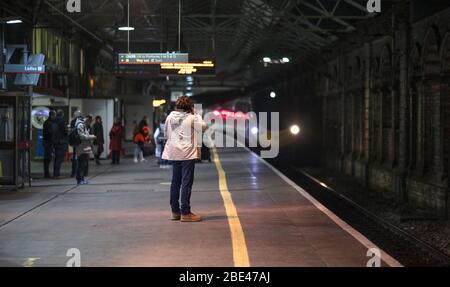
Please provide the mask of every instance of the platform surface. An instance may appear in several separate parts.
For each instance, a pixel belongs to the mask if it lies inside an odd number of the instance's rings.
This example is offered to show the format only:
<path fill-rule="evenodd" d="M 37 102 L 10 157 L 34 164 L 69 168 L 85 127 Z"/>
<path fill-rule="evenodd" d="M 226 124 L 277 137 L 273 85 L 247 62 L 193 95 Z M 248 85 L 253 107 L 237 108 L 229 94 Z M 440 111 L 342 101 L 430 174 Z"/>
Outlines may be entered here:
<path fill-rule="evenodd" d="M 191 201 L 193 212 L 203 216 L 204 221 L 200 223 L 184 223 L 170 221 L 169 194 L 171 170 L 157 168 L 154 158 L 147 163 L 134 164 L 130 159 L 125 159 L 120 166 L 111 166 L 106 161 L 99 167 L 91 166 L 91 185 L 76 187 L 73 179 L 51 180 L 36 180 L 33 187 L 13 193 L 1 192 L 0 200 L 0 266 L 65 266 L 68 260 L 67 251 L 76 247 L 80 252 L 81 266 L 234 266 L 236 251 L 229 223 L 230 217 L 226 211 L 219 185 L 219 174 L 216 162 L 196 164 L 194 188 Z M 228 190 L 237 213 L 237 219 L 242 229 L 249 266 L 366 266 L 368 248 L 328 216 L 271 168 L 244 148 L 218 149 L 218 160 L 223 169 Z"/>

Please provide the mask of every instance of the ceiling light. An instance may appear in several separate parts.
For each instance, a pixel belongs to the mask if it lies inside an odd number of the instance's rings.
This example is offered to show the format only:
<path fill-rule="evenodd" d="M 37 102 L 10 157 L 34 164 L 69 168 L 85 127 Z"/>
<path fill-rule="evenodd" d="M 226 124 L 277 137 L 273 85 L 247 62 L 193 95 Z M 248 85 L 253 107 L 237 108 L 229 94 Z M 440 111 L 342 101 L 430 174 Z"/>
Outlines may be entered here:
<path fill-rule="evenodd" d="M 23 23 L 23 21 L 19 19 L 12 19 L 5 22 L 8 24 L 18 24 Z"/>
<path fill-rule="evenodd" d="M 291 62 L 290 61 L 290 59 L 286 57 L 283 57 L 282 60 L 282 62 L 287 63 Z"/>
<path fill-rule="evenodd" d="M 119 27 L 118 30 L 123 31 L 134 31 L 135 29 L 134 27 L 126 26 L 121 26 L 123 27 Z"/>
<path fill-rule="evenodd" d="M 272 98 L 276 98 L 276 94 L 273 90 L 271 93 L 270 91 L 270 97 Z"/>
<path fill-rule="evenodd" d="M 263 60 L 263 62 L 268 63 L 272 62 L 271 61 L 271 58 L 267 57 L 264 57 Z"/>

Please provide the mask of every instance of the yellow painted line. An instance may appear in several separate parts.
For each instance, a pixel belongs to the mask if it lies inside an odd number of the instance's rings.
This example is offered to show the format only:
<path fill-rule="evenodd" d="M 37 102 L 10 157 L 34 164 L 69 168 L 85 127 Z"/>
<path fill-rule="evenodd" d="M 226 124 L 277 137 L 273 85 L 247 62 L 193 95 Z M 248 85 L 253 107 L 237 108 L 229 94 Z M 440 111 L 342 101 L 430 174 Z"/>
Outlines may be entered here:
<path fill-rule="evenodd" d="M 245 238 L 243 229 L 238 216 L 236 207 L 235 206 L 231 194 L 228 189 L 226 175 L 219 158 L 216 147 L 213 147 L 214 160 L 216 168 L 218 172 L 219 180 L 219 185 L 220 193 L 222 197 L 224 204 L 227 216 L 229 226 L 231 234 L 233 254 L 234 266 L 237 267 L 250 267 L 248 252 Z"/>

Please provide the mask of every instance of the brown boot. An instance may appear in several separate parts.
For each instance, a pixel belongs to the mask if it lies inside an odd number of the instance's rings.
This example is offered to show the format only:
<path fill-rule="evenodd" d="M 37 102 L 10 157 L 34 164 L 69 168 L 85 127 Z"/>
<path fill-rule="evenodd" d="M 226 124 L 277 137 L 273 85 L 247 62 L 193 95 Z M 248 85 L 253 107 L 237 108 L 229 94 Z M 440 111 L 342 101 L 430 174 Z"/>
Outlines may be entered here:
<path fill-rule="evenodd" d="M 202 218 L 199 216 L 192 213 L 185 215 L 181 215 L 181 222 L 198 222 L 202 221 Z"/>
<path fill-rule="evenodd" d="M 172 213 L 171 220 L 176 221 L 180 220 L 181 218 L 181 214 L 179 213 Z"/>

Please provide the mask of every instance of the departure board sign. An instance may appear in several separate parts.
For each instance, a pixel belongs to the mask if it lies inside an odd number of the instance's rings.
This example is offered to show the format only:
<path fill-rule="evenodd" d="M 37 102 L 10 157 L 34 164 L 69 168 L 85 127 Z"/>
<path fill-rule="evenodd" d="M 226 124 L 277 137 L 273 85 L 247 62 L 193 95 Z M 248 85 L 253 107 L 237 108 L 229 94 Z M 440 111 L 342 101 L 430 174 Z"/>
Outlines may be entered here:
<path fill-rule="evenodd" d="M 119 65 L 150 65 L 154 64 L 157 65 L 163 63 L 175 63 L 173 62 L 181 63 L 185 63 L 189 61 L 188 57 L 188 53 L 119 53 Z"/>
<path fill-rule="evenodd" d="M 215 64 L 211 61 L 204 61 L 201 63 L 160 63 L 160 75 L 186 75 L 207 76 L 215 76 Z"/>

